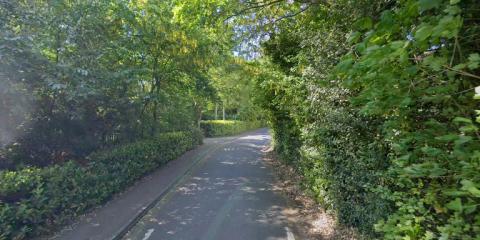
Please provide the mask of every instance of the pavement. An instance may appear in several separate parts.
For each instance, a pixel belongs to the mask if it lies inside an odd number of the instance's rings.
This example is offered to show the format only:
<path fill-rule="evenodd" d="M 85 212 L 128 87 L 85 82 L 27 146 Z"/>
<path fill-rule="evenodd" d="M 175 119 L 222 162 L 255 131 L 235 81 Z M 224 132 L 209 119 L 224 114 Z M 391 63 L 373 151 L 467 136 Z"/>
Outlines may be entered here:
<path fill-rule="evenodd" d="M 276 186 L 272 169 L 263 161 L 266 149 L 269 147 L 271 139 L 267 129 L 261 129 L 237 136 L 205 139 L 205 143 L 196 149 L 188 152 L 178 159 L 171 162 L 143 179 L 105 205 L 80 218 L 76 223 L 64 229 L 50 239 L 63 240 L 103 240 L 112 239 L 135 240 L 179 239 L 186 240 L 212 240 L 216 239 L 237 240 L 275 240 L 279 239 L 292 240 L 299 239 L 295 218 L 288 217 L 293 208 L 288 200 Z"/>

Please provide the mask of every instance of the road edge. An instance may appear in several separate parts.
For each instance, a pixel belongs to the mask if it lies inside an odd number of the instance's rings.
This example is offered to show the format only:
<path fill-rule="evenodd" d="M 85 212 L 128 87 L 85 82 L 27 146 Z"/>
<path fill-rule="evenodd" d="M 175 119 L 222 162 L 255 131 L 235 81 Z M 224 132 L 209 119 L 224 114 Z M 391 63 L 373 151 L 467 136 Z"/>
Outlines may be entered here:
<path fill-rule="evenodd" d="M 209 156 L 221 147 L 230 144 L 252 132 L 258 131 L 260 129 L 251 130 L 238 135 L 222 137 L 208 138 L 211 139 L 219 139 L 226 138 L 225 142 L 214 145 L 209 149 L 205 150 L 200 156 L 197 156 L 193 163 L 189 166 L 185 172 L 175 178 L 175 180 L 168 184 L 168 186 L 151 202 L 140 211 L 126 224 L 116 233 L 109 240 L 119 240 L 123 238 L 145 215 L 167 195 L 176 187 L 180 184 L 183 179 L 190 174 L 203 162 L 202 160 L 208 159 Z"/>

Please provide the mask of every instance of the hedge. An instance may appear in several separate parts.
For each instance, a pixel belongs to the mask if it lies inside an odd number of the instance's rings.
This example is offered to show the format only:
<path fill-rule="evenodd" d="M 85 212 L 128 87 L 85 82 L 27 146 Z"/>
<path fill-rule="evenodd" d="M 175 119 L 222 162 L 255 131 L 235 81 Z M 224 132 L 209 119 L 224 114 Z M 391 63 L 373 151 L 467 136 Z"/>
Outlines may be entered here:
<path fill-rule="evenodd" d="M 262 127 L 262 121 L 247 121 L 225 120 L 208 120 L 207 121 L 203 121 L 199 124 L 203 130 L 206 137 L 226 136 L 240 133 L 246 131 Z"/>
<path fill-rule="evenodd" d="M 202 142 L 202 135 L 200 129 L 189 132 L 178 132 L 166 133 L 154 138 L 125 145 L 106 151 L 98 152 L 89 156 L 89 162 L 87 166 L 81 166 L 77 163 L 71 161 L 63 165 L 58 165 L 45 168 L 28 168 L 17 171 L 6 171 L 0 172 L 0 239 L 24 239 L 46 233 L 54 226 L 58 226 L 75 216 L 83 213 L 91 207 L 104 203 L 115 194 L 123 190 L 141 177 L 198 145 Z"/>
<path fill-rule="evenodd" d="M 478 81 L 480 77 L 480 26 L 478 21 L 472 20 L 480 8 L 480 0 L 450 1 L 446 0 L 368 1 L 339 1 L 324 8 L 311 9 L 297 24 L 289 25 L 267 43 L 263 53 L 272 60 L 264 64 L 256 79 L 256 95 L 268 115 L 274 137 L 275 148 L 283 159 L 292 164 L 305 179 L 305 186 L 318 200 L 336 213 L 340 222 L 358 229 L 368 239 L 480 239 L 480 112 L 479 108 L 480 92 Z M 342 19 L 353 20 L 343 24 Z"/>

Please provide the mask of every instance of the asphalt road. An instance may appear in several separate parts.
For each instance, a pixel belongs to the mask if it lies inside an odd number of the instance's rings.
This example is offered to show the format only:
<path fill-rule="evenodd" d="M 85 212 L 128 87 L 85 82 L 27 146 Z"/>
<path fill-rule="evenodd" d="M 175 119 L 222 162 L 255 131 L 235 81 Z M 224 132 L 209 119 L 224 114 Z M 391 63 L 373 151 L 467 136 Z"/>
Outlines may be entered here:
<path fill-rule="evenodd" d="M 187 240 L 211 240 L 215 239 L 236 240 L 267 240 L 282 239 L 291 240 L 295 239 L 295 235 L 292 231 L 294 223 L 288 216 L 288 203 L 285 197 L 276 189 L 274 177 L 272 171 L 263 161 L 263 157 L 271 139 L 266 128 L 235 138 L 221 138 L 207 139 L 207 144 L 215 144 L 215 149 L 201 160 L 191 172 L 187 174 L 125 235 L 123 239 L 136 240 L 178 239 Z"/>

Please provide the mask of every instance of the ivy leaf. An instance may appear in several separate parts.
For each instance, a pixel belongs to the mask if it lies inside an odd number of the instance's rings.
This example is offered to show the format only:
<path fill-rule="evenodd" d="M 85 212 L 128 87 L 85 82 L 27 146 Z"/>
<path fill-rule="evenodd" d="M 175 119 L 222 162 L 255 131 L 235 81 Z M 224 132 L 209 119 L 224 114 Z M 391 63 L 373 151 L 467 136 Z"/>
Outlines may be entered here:
<path fill-rule="evenodd" d="M 469 200 L 464 206 L 464 210 L 466 214 L 470 214 L 474 212 L 475 212 L 476 209 L 478 204 L 470 199 Z"/>
<path fill-rule="evenodd" d="M 417 3 L 419 3 L 419 9 L 421 12 L 435 8 L 437 8 L 441 5 L 442 1 L 440 0 L 421 0 Z"/>
<path fill-rule="evenodd" d="M 456 199 L 450 202 L 446 205 L 447 208 L 458 212 L 462 212 L 463 208 L 462 203 L 460 198 L 456 198 Z"/>
<path fill-rule="evenodd" d="M 478 129 L 479 128 L 472 124 L 470 125 L 468 125 L 460 128 L 460 131 L 467 133 L 472 132 L 476 132 Z"/>
<path fill-rule="evenodd" d="M 455 117 L 453 121 L 455 123 L 463 123 L 472 124 L 472 120 L 467 118 L 459 117 Z"/>
<path fill-rule="evenodd" d="M 444 189 L 444 194 L 448 196 L 457 197 L 463 197 L 468 195 L 468 193 L 462 190 L 452 189 L 446 189 L 445 191 Z"/>
<path fill-rule="evenodd" d="M 480 63 L 480 55 L 477 53 L 473 53 L 475 54 L 470 54 L 468 60 L 469 60 L 468 64 L 468 68 L 472 70 L 477 69 L 479 67 Z"/>
<path fill-rule="evenodd" d="M 459 0 L 450 0 L 450 4 L 452 5 L 457 4 L 461 1 Z"/>
<path fill-rule="evenodd" d="M 472 139 L 472 137 L 468 136 L 459 136 L 459 139 L 454 142 L 457 147 L 466 143 L 470 142 Z"/>
<path fill-rule="evenodd" d="M 352 33 L 348 34 L 347 41 L 350 43 L 355 43 L 360 39 L 361 35 L 361 33 L 359 32 L 350 32 Z"/>
<path fill-rule="evenodd" d="M 372 19 L 368 17 L 364 17 L 357 21 L 355 25 L 361 30 L 365 30 L 370 29 L 373 27 L 373 23 Z"/>
<path fill-rule="evenodd" d="M 453 6 L 449 6 L 443 11 L 446 13 L 452 15 L 456 15 L 460 13 L 462 11 L 461 8 L 455 5 L 451 5 Z"/>
<path fill-rule="evenodd" d="M 426 154 L 426 155 L 433 156 L 437 156 L 441 154 L 442 153 L 440 149 L 426 146 L 421 148 L 422 152 Z"/>
<path fill-rule="evenodd" d="M 472 194 L 472 195 L 476 197 L 480 197 L 480 191 L 475 185 L 472 181 L 468 180 L 462 180 L 461 183 L 463 185 L 462 190 L 465 190 Z"/>
<path fill-rule="evenodd" d="M 448 135 L 438 136 L 440 137 L 435 137 L 435 139 L 441 141 L 450 142 L 455 140 L 459 138 L 458 135 L 454 134 L 446 134 Z"/>

